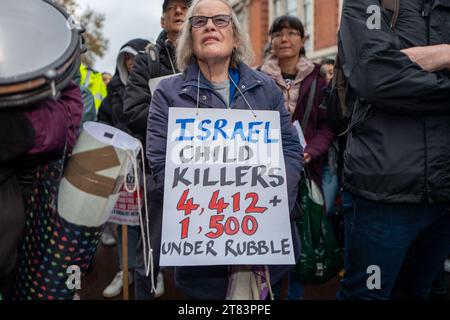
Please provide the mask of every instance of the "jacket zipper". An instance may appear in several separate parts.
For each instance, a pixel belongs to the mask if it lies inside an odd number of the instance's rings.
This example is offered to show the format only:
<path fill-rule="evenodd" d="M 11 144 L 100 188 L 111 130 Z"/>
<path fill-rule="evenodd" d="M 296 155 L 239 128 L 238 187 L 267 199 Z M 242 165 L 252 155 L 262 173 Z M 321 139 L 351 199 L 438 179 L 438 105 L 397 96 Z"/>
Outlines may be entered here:
<path fill-rule="evenodd" d="M 287 95 L 288 109 L 289 107 L 291 98 L 290 100 L 290 88 L 292 87 L 288 88 L 287 89 Z"/>
<path fill-rule="evenodd" d="M 367 106 L 361 118 L 353 123 L 350 123 L 348 129 L 347 129 L 349 133 L 353 133 L 355 129 L 368 120 L 371 115 L 372 105 L 373 104 L 367 104 Z M 360 99 L 355 99 L 355 100 L 351 117 L 353 120 L 356 110 L 356 108 L 362 106 L 361 101 L 358 100 Z"/>
<path fill-rule="evenodd" d="M 426 116 L 422 119 L 424 139 L 425 166 L 425 170 L 424 175 L 425 173 L 424 195 L 427 202 L 429 202 L 431 197 L 432 191 L 429 186 L 428 181 L 428 152 L 427 139 L 426 120 Z M 422 15 L 427 21 L 427 45 L 430 45 L 430 16 L 432 5 L 431 0 L 424 0 L 423 10 L 422 11 Z"/>
<path fill-rule="evenodd" d="M 424 0 L 424 2 L 422 12 L 422 16 L 428 18 L 428 22 L 429 22 L 429 18 L 431 11 L 432 5 L 432 1 L 430 0 Z"/>

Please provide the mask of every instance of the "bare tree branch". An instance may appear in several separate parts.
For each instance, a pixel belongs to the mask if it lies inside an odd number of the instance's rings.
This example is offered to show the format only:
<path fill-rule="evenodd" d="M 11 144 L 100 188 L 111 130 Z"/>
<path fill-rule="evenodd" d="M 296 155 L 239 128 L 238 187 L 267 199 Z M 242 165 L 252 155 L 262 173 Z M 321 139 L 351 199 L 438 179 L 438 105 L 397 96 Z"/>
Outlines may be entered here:
<path fill-rule="evenodd" d="M 56 2 L 62 5 L 72 15 L 76 17 L 78 21 L 82 24 L 86 31 L 83 35 L 85 39 L 88 50 L 85 54 L 82 55 L 82 62 L 89 67 L 93 67 L 97 58 L 102 58 L 108 49 L 109 44 L 109 40 L 104 37 L 103 30 L 105 18 L 105 14 L 98 13 L 89 7 L 87 7 L 84 11 L 80 13 L 80 7 L 75 0 L 56 0 Z"/>

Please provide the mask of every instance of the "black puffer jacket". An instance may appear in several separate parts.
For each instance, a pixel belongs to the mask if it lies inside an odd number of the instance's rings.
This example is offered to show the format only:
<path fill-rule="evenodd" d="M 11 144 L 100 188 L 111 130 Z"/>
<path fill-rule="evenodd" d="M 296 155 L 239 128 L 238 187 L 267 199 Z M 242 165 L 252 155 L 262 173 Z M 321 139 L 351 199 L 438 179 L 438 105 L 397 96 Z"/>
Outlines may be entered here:
<path fill-rule="evenodd" d="M 103 100 L 98 112 L 97 117 L 98 121 L 115 127 L 123 131 L 128 132 L 124 115 L 124 103 L 123 105 L 125 88 L 128 80 L 129 74 L 124 63 L 124 59 L 125 53 L 129 53 L 135 55 L 135 56 L 144 51 L 146 46 L 149 44 L 149 41 L 142 39 L 133 39 L 121 47 L 117 59 L 116 71 L 107 88 L 108 93 L 107 97 Z"/>
<path fill-rule="evenodd" d="M 444 44 L 450 44 L 450 0 L 402 0 L 398 22 L 394 31 L 389 28 L 392 12 L 382 9 L 381 30 L 369 30 L 366 25 L 368 17 L 365 10 L 372 5 L 380 5 L 378 0 L 345 0 L 343 6 L 343 11 L 340 30 L 340 49 L 344 55 L 343 67 L 352 87 L 360 98 L 353 115 L 345 154 L 344 187 L 353 194 L 370 200 L 389 203 L 450 203 L 450 69 L 432 73 L 424 71 L 399 50 L 411 47 Z"/>
<path fill-rule="evenodd" d="M 159 56 L 160 65 L 156 74 L 150 74 L 150 60 L 147 53 L 139 54 L 135 59 L 134 65 L 125 90 L 124 107 L 124 113 L 128 128 L 132 134 L 142 142 L 145 147 L 148 112 L 151 99 L 151 92 L 148 84 L 150 79 L 171 74 L 178 73 L 175 63 L 175 48 L 167 39 L 166 31 L 162 31 L 159 36 L 156 45 Z"/>
<path fill-rule="evenodd" d="M 139 54 L 135 59 L 132 71 L 129 78 L 125 91 L 124 106 L 124 114 L 128 128 L 132 135 L 141 140 L 146 151 L 146 145 L 147 123 L 150 103 L 152 98 L 149 86 L 149 79 L 179 72 L 175 68 L 175 47 L 168 42 L 166 34 L 164 30 L 159 36 L 156 45 L 160 62 L 157 68 L 153 68 L 147 53 Z M 147 200 L 148 198 L 150 240 L 154 251 L 152 256 L 155 258 L 153 271 L 155 284 L 159 269 L 159 254 L 161 237 L 163 200 L 163 195 L 156 185 L 154 178 L 148 167 L 148 162 L 146 161 Z M 143 243 L 142 237 L 138 244 L 135 270 L 136 284 L 137 289 L 135 295 L 136 299 L 147 299 L 150 293 L 151 285 L 150 277 L 146 277 L 145 272 L 143 252 Z"/>
<path fill-rule="evenodd" d="M 113 126 L 123 131 L 127 132 L 127 129 L 123 115 L 123 99 L 124 95 L 125 87 L 120 80 L 120 78 L 117 73 L 116 73 L 108 84 L 107 89 L 108 93 L 107 97 L 103 100 L 98 112 L 97 117 L 97 121 Z"/>

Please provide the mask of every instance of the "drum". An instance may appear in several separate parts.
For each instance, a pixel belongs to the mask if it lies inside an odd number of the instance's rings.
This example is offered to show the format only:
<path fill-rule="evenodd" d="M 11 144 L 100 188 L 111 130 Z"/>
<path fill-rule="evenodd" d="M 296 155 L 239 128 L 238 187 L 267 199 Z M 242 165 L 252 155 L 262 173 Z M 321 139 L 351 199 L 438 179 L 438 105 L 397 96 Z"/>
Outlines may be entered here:
<path fill-rule="evenodd" d="M 48 0 L 0 0 L 0 108 L 28 105 L 43 99 L 57 96 L 60 90 L 62 90 L 73 77 L 79 67 L 80 55 L 84 50 L 82 35 L 83 29 L 78 25 L 74 21 L 63 8 Z"/>
<path fill-rule="evenodd" d="M 65 165 L 63 159 L 38 166 L 36 175 L 31 188 L 31 195 L 25 199 L 26 225 L 18 265 L 15 299 L 22 300 L 72 300 L 81 276 L 89 269 L 96 252 L 104 224 L 110 217 L 126 175 L 130 170 L 141 148 L 140 142 L 127 134 L 115 128 L 95 122 L 86 122 L 71 156 Z"/>
<path fill-rule="evenodd" d="M 88 227 L 71 223 L 60 216 L 55 203 L 58 193 L 58 186 L 63 166 L 63 160 L 57 160 L 38 166 L 31 190 L 31 195 L 25 200 L 26 222 L 21 249 L 18 261 L 18 270 L 15 283 L 15 292 L 12 298 L 19 300 L 72 300 L 76 290 L 80 288 L 81 275 L 87 272 L 92 262 L 96 252 L 103 227 Z"/>
<path fill-rule="evenodd" d="M 58 211 L 61 217 L 74 224 L 90 227 L 98 227 L 103 225 L 111 216 L 114 207 L 120 195 L 126 176 L 132 168 L 133 162 L 136 166 L 136 159 L 140 150 L 140 144 L 138 140 L 118 129 L 104 124 L 88 121 L 83 124 L 83 129 L 74 148 L 73 153 L 69 159 L 59 187 L 58 202 Z"/>

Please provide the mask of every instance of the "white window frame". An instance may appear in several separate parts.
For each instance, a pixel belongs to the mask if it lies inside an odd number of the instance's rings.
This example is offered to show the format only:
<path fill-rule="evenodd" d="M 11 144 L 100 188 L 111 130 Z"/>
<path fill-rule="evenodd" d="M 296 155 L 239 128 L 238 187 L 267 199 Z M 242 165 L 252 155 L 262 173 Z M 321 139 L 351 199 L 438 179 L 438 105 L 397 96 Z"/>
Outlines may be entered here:
<path fill-rule="evenodd" d="M 315 15 L 314 8 L 314 0 L 304 0 L 303 3 L 303 19 L 301 19 L 304 24 L 305 29 L 306 33 L 309 37 L 306 42 L 305 47 L 307 54 L 313 52 L 314 50 L 314 13 Z M 309 15 L 309 20 L 308 17 L 308 13 Z"/>
<path fill-rule="evenodd" d="M 285 0 L 285 4 L 286 10 L 285 9 L 286 14 L 290 15 L 297 16 L 298 12 L 298 6 L 299 2 L 298 0 L 294 0 L 295 6 L 293 9 L 289 8 L 289 2 L 290 4 L 292 0 Z"/>

